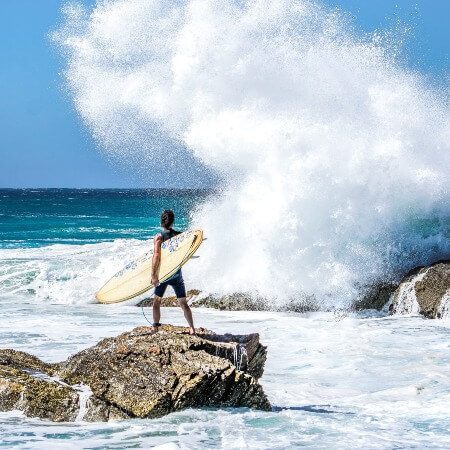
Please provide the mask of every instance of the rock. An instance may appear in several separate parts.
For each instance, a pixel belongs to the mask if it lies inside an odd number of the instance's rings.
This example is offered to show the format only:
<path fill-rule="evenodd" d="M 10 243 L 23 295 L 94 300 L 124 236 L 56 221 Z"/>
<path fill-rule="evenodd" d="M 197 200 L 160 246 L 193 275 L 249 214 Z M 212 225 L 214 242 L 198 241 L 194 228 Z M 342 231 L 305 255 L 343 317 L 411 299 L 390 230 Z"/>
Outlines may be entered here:
<path fill-rule="evenodd" d="M 306 295 L 301 299 L 289 300 L 286 304 L 277 307 L 275 311 L 284 312 L 294 312 L 301 313 L 318 311 L 320 310 L 320 306 L 313 295 L 308 296 Z"/>
<path fill-rule="evenodd" d="M 270 404 L 257 380 L 262 376 L 267 350 L 259 342 L 259 334 L 241 335 L 218 335 L 200 328 L 196 336 L 190 336 L 186 328 L 163 325 L 157 334 L 149 327 L 140 327 L 116 337 L 108 338 L 58 364 L 47 364 L 28 354 L 11 350 L 0 350 L 0 411 L 19 409 L 29 416 L 39 417 L 57 421 L 72 421 L 76 420 L 105 421 L 114 418 L 149 418 L 158 417 L 188 407 L 248 407 L 271 411 Z"/>
<path fill-rule="evenodd" d="M 231 295 L 217 296 L 212 295 L 204 296 L 199 296 L 198 298 L 194 298 L 191 304 L 192 307 L 204 307 L 222 310 L 236 311 L 240 311 L 244 310 L 249 311 L 265 311 L 270 310 L 269 303 L 262 298 L 254 298 L 247 294 L 243 293 L 236 293 Z"/>
<path fill-rule="evenodd" d="M 234 294 L 219 296 L 211 295 L 194 297 L 190 305 L 193 307 L 204 307 L 232 311 L 270 311 L 285 312 L 289 311 L 296 312 L 300 312 L 317 311 L 319 308 L 313 296 L 306 296 L 301 299 L 291 300 L 283 305 L 279 305 L 261 297 L 252 297 L 251 295 L 243 293 L 236 293 Z"/>
<path fill-rule="evenodd" d="M 179 306 L 176 296 L 169 296 L 171 297 L 166 297 L 162 298 L 161 302 L 161 306 L 164 307 L 174 307 Z M 141 307 L 152 307 L 153 305 L 153 297 L 147 297 L 136 304 L 136 306 Z M 199 290 L 192 289 L 194 290 L 188 290 L 187 293 L 187 298 L 189 299 L 193 297 L 198 295 L 200 292 Z"/>
<path fill-rule="evenodd" d="M 12 350 L 0 350 L 0 410 L 5 411 L 16 409 L 24 412 L 26 416 L 38 417 L 55 421 L 72 421 L 76 419 L 79 408 L 79 397 L 77 391 L 72 387 L 59 382 L 52 378 L 54 371 L 53 367 L 26 353 Z"/>
<path fill-rule="evenodd" d="M 361 293 L 350 309 L 357 311 L 368 309 L 381 310 L 389 305 L 390 300 L 394 299 L 389 307 L 391 312 L 402 314 L 420 313 L 429 318 L 437 318 L 450 316 L 450 261 L 444 260 L 435 263 L 427 267 L 418 267 L 409 272 L 400 284 L 389 281 L 385 281 L 358 287 Z M 223 296 L 207 295 L 195 295 L 190 303 L 192 307 L 204 307 L 234 311 L 245 310 L 249 311 L 306 312 L 321 310 L 321 306 L 313 296 L 305 296 L 301 299 L 290 300 L 283 305 L 278 305 L 260 297 L 253 297 L 249 294 L 237 293 Z"/>
<path fill-rule="evenodd" d="M 393 314 L 404 314 L 419 313 L 428 318 L 439 318 L 448 316 L 450 308 L 450 261 L 440 261 L 428 267 L 418 267 L 409 272 L 397 288 L 394 294 L 394 298 L 390 309 Z"/>
<path fill-rule="evenodd" d="M 368 286 L 364 286 L 361 290 L 361 294 L 358 299 L 354 303 L 352 309 L 359 311 L 367 309 L 375 309 L 379 311 L 387 304 L 391 296 L 394 292 L 397 286 L 396 284 L 389 282 L 380 282 L 378 283 L 374 283 Z"/>

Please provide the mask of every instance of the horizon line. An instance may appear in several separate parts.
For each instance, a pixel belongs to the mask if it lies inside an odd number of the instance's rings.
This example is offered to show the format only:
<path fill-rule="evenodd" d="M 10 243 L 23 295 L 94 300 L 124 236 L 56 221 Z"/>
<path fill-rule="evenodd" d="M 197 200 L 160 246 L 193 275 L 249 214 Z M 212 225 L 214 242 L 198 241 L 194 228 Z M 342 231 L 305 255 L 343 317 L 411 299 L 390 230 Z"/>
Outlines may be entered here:
<path fill-rule="evenodd" d="M 0 190 L 57 190 L 55 189 L 63 190 L 61 189 L 68 190 L 214 190 L 214 187 L 0 187 Z"/>

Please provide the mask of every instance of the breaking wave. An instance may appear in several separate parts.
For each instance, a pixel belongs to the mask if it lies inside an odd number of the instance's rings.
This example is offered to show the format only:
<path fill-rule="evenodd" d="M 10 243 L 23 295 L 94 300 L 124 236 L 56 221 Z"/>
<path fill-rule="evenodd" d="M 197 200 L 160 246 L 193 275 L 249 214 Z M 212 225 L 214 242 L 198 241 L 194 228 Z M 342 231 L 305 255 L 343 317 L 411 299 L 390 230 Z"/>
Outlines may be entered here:
<path fill-rule="evenodd" d="M 431 87 L 425 78 L 397 62 L 398 47 L 392 33 L 365 35 L 354 30 L 347 15 L 307 0 L 236 1 L 194 0 L 176 2 L 108 0 L 99 2 L 91 12 L 73 2 L 64 8 L 65 20 L 53 36 L 68 59 L 65 75 L 78 112 L 106 152 L 140 168 L 159 168 L 157 176 L 188 184 L 213 174 L 220 180 L 220 194 L 197 207 L 192 223 L 204 229 L 209 240 L 202 247 L 202 264 L 196 265 L 194 279 L 197 287 L 218 293 L 251 292 L 277 301 L 312 294 L 321 302 L 352 300 L 361 287 L 381 279 L 391 279 L 415 265 L 427 263 L 448 254 L 450 126 L 446 94 Z"/>

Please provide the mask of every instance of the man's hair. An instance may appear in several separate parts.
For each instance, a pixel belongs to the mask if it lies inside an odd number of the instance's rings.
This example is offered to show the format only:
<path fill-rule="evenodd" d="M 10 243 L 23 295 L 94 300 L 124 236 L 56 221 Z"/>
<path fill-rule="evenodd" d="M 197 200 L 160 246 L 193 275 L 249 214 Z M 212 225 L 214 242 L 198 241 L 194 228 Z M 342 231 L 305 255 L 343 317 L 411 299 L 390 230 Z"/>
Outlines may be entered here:
<path fill-rule="evenodd" d="M 175 220 L 175 216 L 172 210 L 164 210 L 164 211 L 161 216 L 161 226 L 166 227 L 164 228 L 170 229 L 173 225 Z"/>

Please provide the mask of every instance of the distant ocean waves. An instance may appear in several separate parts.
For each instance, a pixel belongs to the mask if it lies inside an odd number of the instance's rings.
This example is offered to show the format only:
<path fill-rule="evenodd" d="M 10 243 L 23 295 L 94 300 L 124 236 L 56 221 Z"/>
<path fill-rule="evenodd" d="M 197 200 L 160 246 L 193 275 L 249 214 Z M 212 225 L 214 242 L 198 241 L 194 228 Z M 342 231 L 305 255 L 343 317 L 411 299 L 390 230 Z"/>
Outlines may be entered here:
<path fill-rule="evenodd" d="M 86 190 L 64 189 L 0 189 L 0 248 L 22 248 L 48 246 L 54 244 L 71 244 L 80 245 L 90 243 L 111 242 L 117 239 L 150 239 L 159 229 L 160 213 L 167 208 L 173 209 L 177 214 L 176 225 L 182 229 L 187 226 L 192 208 L 200 203 L 210 192 L 205 190 L 134 189 L 96 189 Z"/>
<path fill-rule="evenodd" d="M 104 282 L 122 267 L 152 246 L 151 237 L 159 231 L 160 213 L 167 208 L 173 209 L 176 214 L 176 226 L 183 230 L 188 226 L 191 210 L 209 195 L 210 191 L 148 189 L 118 190 L 28 189 L 1 189 L 0 194 L 0 297 L 42 300 L 52 303 L 89 303 L 95 301 L 95 293 Z"/>

